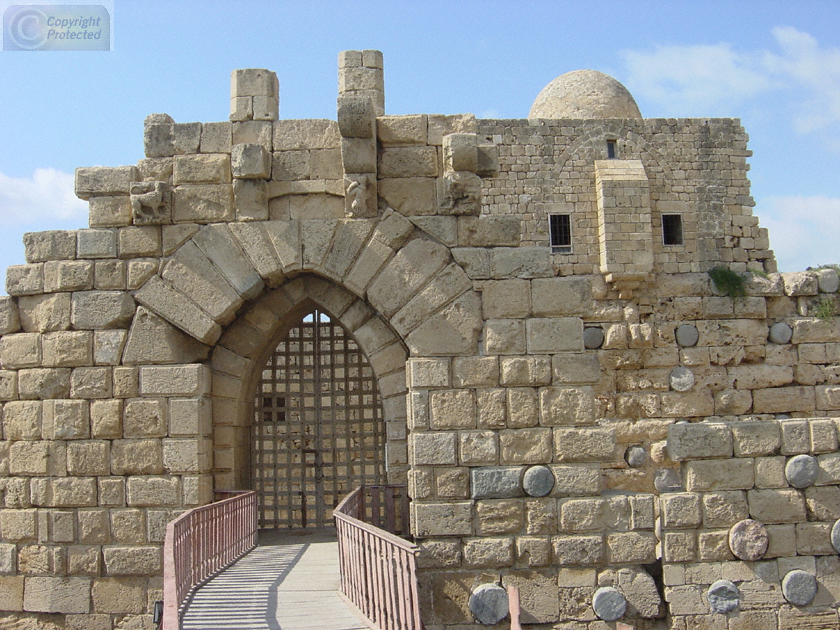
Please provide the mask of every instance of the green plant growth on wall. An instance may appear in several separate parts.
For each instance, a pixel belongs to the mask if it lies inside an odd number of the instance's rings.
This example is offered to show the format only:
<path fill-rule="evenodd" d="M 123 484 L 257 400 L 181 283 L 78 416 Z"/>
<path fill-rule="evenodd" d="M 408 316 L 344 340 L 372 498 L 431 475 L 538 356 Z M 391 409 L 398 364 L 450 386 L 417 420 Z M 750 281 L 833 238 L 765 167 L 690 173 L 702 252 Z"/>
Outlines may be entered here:
<path fill-rule="evenodd" d="M 708 273 L 718 291 L 730 297 L 744 297 L 746 294 L 745 282 L 742 276 L 729 268 L 720 266 L 710 269 Z"/>
<path fill-rule="evenodd" d="M 834 317 L 838 309 L 838 300 L 836 295 L 823 295 L 820 299 L 816 306 L 815 312 L 815 316 L 823 320 L 828 320 Z"/>

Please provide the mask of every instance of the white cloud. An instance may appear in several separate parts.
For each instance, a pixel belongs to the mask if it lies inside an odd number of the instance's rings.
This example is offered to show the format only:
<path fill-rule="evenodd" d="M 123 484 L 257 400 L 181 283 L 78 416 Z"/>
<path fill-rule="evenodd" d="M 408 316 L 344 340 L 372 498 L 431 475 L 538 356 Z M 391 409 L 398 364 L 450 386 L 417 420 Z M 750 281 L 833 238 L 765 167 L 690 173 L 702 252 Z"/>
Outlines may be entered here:
<path fill-rule="evenodd" d="M 810 266 L 817 266 L 823 264 L 840 263 L 840 248 L 837 243 L 837 236 L 840 232 L 840 199 L 820 196 L 808 197 L 771 197 L 761 201 L 756 209 L 761 226 L 769 229 L 770 244 L 775 253 L 780 271 L 800 271 Z"/>
<path fill-rule="evenodd" d="M 40 168 L 35 170 L 31 178 L 13 177 L 0 173 L 0 220 L 5 225 L 23 225 L 39 223 L 45 220 L 83 220 L 87 217 L 88 207 L 86 202 L 77 198 L 74 193 L 74 175 L 50 168 Z"/>
<path fill-rule="evenodd" d="M 789 99 L 795 129 L 802 134 L 820 131 L 840 131 L 840 48 L 821 48 L 815 37 L 791 27 L 776 27 L 772 32 L 779 51 L 759 50 L 741 52 L 733 50 L 730 44 L 679 46 L 658 46 L 652 51 L 626 51 L 622 53 L 629 73 L 627 83 L 632 92 L 661 105 L 670 113 L 681 115 L 734 115 L 736 108 L 753 99 L 777 92 Z"/>

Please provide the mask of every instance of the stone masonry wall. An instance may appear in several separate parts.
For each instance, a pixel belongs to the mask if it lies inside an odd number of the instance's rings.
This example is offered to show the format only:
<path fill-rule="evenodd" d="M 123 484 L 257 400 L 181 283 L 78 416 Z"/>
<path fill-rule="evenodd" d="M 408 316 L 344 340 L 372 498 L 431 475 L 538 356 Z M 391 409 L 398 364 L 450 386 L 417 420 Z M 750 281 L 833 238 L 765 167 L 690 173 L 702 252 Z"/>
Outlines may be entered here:
<path fill-rule="evenodd" d="M 152 627 L 151 610 L 161 595 L 162 542 L 166 523 L 186 509 L 212 501 L 214 490 L 249 486 L 250 431 L 256 378 L 277 341 L 315 305 L 350 331 L 374 368 L 387 424 L 388 479 L 410 485 L 412 530 L 418 545 L 424 621 L 429 630 L 507 627 L 486 616 L 480 601 L 505 597 L 499 586 L 519 586 L 525 627 L 600 630 L 616 618 L 643 629 L 835 627 L 837 620 L 840 497 L 837 452 L 840 409 L 840 323 L 835 269 L 776 274 L 766 232 L 751 213 L 745 135 L 737 120 L 477 120 L 471 115 L 384 116 L 383 62 L 377 51 L 347 51 L 340 56 L 337 120 L 279 120 L 277 77 L 265 69 L 238 70 L 233 73 L 230 122 L 176 123 L 164 113 L 148 116 L 144 128 L 145 158 L 134 166 L 77 169 L 76 194 L 90 203 L 90 228 L 25 235 L 26 262 L 7 269 L 7 297 L 0 299 L 0 625 L 99 630 Z M 547 214 L 572 215 L 572 254 L 550 253 Z M 720 265 L 741 275 L 745 296 L 724 295 L 705 272 Z M 682 215 L 685 245 L 661 245 L 661 213 Z M 607 160 L 606 140 L 615 140 L 619 160 Z"/>

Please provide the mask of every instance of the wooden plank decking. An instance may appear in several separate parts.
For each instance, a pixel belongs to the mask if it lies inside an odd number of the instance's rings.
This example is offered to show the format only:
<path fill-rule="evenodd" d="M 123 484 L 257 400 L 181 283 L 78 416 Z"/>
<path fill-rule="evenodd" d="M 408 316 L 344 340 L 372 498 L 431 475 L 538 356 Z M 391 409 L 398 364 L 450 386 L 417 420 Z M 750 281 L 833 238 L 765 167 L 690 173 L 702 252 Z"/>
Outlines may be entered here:
<path fill-rule="evenodd" d="M 186 609 L 182 626 L 183 630 L 361 630 L 370 628 L 360 615 L 339 595 L 340 584 L 337 543 L 333 534 L 282 535 L 260 531 L 259 546 L 199 589 Z"/>

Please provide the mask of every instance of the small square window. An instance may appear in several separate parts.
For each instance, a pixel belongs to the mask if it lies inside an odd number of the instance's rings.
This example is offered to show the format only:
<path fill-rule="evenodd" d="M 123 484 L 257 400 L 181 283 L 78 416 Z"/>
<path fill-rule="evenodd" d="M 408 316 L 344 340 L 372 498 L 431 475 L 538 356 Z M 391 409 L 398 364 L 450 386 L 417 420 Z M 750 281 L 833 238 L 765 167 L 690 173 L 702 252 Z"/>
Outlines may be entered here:
<path fill-rule="evenodd" d="M 684 245 L 682 223 L 682 217 L 678 214 L 662 214 L 663 245 Z"/>
<path fill-rule="evenodd" d="M 617 140 L 607 140 L 607 155 L 608 159 L 617 159 Z"/>
<path fill-rule="evenodd" d="M 549 216 L 550 242 L 552 253 L 570 254 L 572 252 L 571 229 L 571 218 L 569 214 L 554 214 Z"/>

